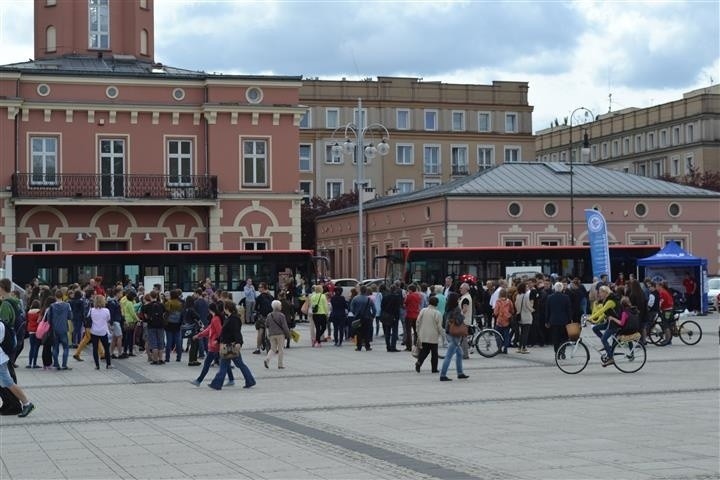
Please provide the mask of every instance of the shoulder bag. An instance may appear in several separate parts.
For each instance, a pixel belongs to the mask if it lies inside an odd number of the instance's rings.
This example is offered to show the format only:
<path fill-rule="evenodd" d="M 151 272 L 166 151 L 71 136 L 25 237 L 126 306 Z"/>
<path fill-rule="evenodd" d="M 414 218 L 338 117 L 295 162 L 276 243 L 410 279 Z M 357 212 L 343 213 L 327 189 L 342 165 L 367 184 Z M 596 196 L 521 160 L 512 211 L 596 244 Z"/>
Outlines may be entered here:
<path fill-rule="evenodd" d="M 449 328 L 448 332 L 451 336 L 456 337 L 464 337 L 469 334 L 468 327 L 465 323 L 457 324 L 456 318 L 450 317 L 448 322 Z"/>

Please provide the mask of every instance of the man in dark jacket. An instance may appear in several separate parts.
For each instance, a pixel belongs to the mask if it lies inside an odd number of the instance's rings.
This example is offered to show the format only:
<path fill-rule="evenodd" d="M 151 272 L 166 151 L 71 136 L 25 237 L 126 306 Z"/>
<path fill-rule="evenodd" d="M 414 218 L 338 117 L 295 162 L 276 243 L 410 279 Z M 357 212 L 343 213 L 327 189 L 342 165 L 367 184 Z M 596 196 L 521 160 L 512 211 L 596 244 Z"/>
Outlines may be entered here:
<path fill-rule="evenodd" d="M 371 350 L 370 342 L 372 338 L 372 322 L 375 316 L 375 309 L 374 304 L 368 295 L 367 285 L 361 285 L 359 294 L 353 298 L 350 304 L 350 310 L 354 315 L 354 319 L 361 319 L 360 326 L 356 333 L 356 350 L 361 351 L 363 344 L 368 352 Z"/>
<path fill-rule="evenodd" d="M 564 285 L 560 282 L 556 282 L 553 286 L 553 293 L 547 296 L 545 303 L 545 313 L 546 325 L 550 331 L 550 338 L 553 344 L 554 351 L 557 352 L 559 348 L 567 339 L 566 326 L 571 320 L 571 303 L 570 298 L 567 294 L 563 293 Z"/>
<path fill-rule="evenodd" d="M 256 313 L 255 327 L 257 332 L 256 341 L 256 349 L 252 354 L 260 354 L 262 349 L 264 349 L 263 341 L 265 332 L 265 319 L 272 311 L 272 302 L 275 298 L 269 293 L 266 282 L 261 282 L 258 286 L 259 293 L 255 300 L 254 309 Z"/>

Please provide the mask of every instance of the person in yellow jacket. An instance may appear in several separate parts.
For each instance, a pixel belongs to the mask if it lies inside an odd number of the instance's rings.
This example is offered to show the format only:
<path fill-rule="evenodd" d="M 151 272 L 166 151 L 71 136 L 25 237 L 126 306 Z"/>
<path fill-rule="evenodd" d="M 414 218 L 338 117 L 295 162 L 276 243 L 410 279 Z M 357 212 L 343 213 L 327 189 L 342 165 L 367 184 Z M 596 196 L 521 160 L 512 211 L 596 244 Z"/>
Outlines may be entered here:
<path fill-rule="evenodd" d="M 315 285 L 314 292 L 309 297 L 309 304 L 315 328 L 315 336 L 312 340 L 312 347 L 320 347 L 322 338 L 326 328 L 329 309 L 327 298 L 323 291 L 322 285 Z"/>
<path fill-rule="evenodd" d="M 120 300 L 121 312 L 124 320 L 123 343 L 123 356 L 135 356 L 134 351 L 134 333 L 138 320 L 137 311 L 135 307 L 137 295 L 135 291 L 130 290 Z"/>

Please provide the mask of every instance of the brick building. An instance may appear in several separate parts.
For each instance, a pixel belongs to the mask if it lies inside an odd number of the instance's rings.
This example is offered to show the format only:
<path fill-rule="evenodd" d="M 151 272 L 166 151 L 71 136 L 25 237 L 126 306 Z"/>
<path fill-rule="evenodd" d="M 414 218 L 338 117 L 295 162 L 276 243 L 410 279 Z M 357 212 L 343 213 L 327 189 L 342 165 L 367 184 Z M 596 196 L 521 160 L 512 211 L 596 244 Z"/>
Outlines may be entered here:
<path fill-rule="evenodd" d="M 0 67 L 0 177 L 5 185 L 0 195 L 0 244 L 3 251 L 79 250 L 300 249 L 300 201 L 296 166 L 299 124 L 306 109 L 299 106 L 300 77 L 220 75 L 171 67 L 157 62 L 154 56 L 153 0 L 35 0 L 35 60 Z"/>

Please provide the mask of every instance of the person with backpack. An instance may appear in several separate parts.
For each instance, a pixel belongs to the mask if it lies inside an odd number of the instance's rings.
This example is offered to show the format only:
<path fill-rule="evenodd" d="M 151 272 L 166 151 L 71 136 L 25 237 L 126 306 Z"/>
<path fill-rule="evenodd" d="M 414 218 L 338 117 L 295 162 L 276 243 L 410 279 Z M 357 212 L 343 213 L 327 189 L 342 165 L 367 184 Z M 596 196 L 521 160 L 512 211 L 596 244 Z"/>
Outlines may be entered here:
<path fill-rule="evenodd" d="M 74 292 L 73 297 L 69 302 L 71 308 L 73 329 L 71 344 L 71 348 L 77 348 L 82 339 L 82 331 L 87 312 L 89 308 L 86 309 L 86 303 L 82 291 L 78 289 Z"/>
<path fill-rule="evenodd" d="M 271 304 L 274 299 L 268 290 L 266 282 L 261 282 L 258 286 L 259 293 L 255 300 L 254 310 L 256 314 L 255 325 L 256 333 L 256 349 L 252 354 L 260 354 L 265 347 L 264 340 L 266 325 L 265 320 L 266 316 L 272 312 L 272 308 Z M 246 306 L 246 311 L 249 309 Z"/>
<path fill-rule="evenodd" d="M 148 359 L 152 365 L 160 365 L 165 363 L 162 359 L 163 352 L 165 347 L 164 323 L 165 309 L 163 305 L 159 300 L 159 294 L 157 290 L 153 289 L 149 294 L 149 301 L 144 304 L 141 309 L 142 318 L 147 325 L 147 341 Z"/>
<path fill-rule="evenodd" d="M 195 307 L 196 301 L 195 297 L 191 295 L 185 299 L 184 308 L 182 314 L 182 321 L 181 330 L 183 338 L 188 338 L 189 346 L 189 357 L 188 366 L 198 366 L 202 364 L 198 361 L 199 341 L 193 337 L 205 327 L 200 320 L 200 316 Z"/>
<path fill-rule="evenodd" d="M 14 378 L 14 369 L 11 371 L 10 359 L 6 351 L 0 345 L 0 387 L 8 389 L 22 404 L 22 408 L 18 416 L 22 418 L 30 414 L 35 408 L 34 404 L 30 402 L 23 390 L 17 385 Z M 4 338 L 7 334 L 5 321 L 0 322 L 0 338 Z M 6 287 L 0 283 L 0 298 L 2 298 L 4 303 L 5 297 L 3 294 L 9 293 L 9 290 L 2 290 Z"/>
<path fill-rule="evenodd" d="M 15 329 L 17 312 L 19 308 L 19 300 L 11 294 L 12 284 L 9 279 L 5 278 L 0 280 L 0 299 L 2 303 L 0 303 L 0 320 L 4 325 L 3 336 L 0 336 L 0 347 L 5 351 L 9 358 L 13 356 L 17 345 L 17 339 Z M 14 359 L 10 359 L 13 365 L 14 365 Z"/>
<path fill-rule="evenodd" d="M 170 299 L 165 302 L 164 306 L 166 313 L 166 319 L 165 332 L 166 336 L 165 351 L 165 362 L 169 362 L 171 353 L 174 349 L 176 357 L 176 362 L 180 362 L 183 350 L 183 341 L 181 329 L 182 319 L 182 313 L 184 306 L 181 297 L 181 290 L 174 289 L 170 291 Z"/>
<path fill-rule="evenodd" d="M 493 310 L 493 316 L 495 319 L 495 326 L 497 331 L 502 335 L 503 343 L 500 353 L 507 354 L 510 343 L 510 323 L 515 311 L 513 303 L 507 296 L 507 291 L 505 288 L 501 288 Z"/>
<path fill-rule="evenodd" d="M 366 351 L 372 350 L 371 343 L 373 337 L 372 332 L 372 323 L 375 316 L 375 309 L 374 304 L 368 293 L 368 289 L 366 285 L 360 285 L 360 293 L 351 300 L 349 307 L 350 313 L 351 311 L 355 319 L 360 319 L 360 324 L 356 332 L 356 351 L 361 351 L 364 344 Z"/>
<path fill-rule="evenodd" d="M 106 306 L 110 313 L 111 320 L 109 326 L 111 336 L 110 353 L 112 359 L 122 359 L 127 358 L 127 355 L 123 355 L 123 337 L 124 319 L 120 304 L 120 300 L 123 295 L 123 287 L 115 287 L 110 290 L 110 295 L 107 299 Z"/>

